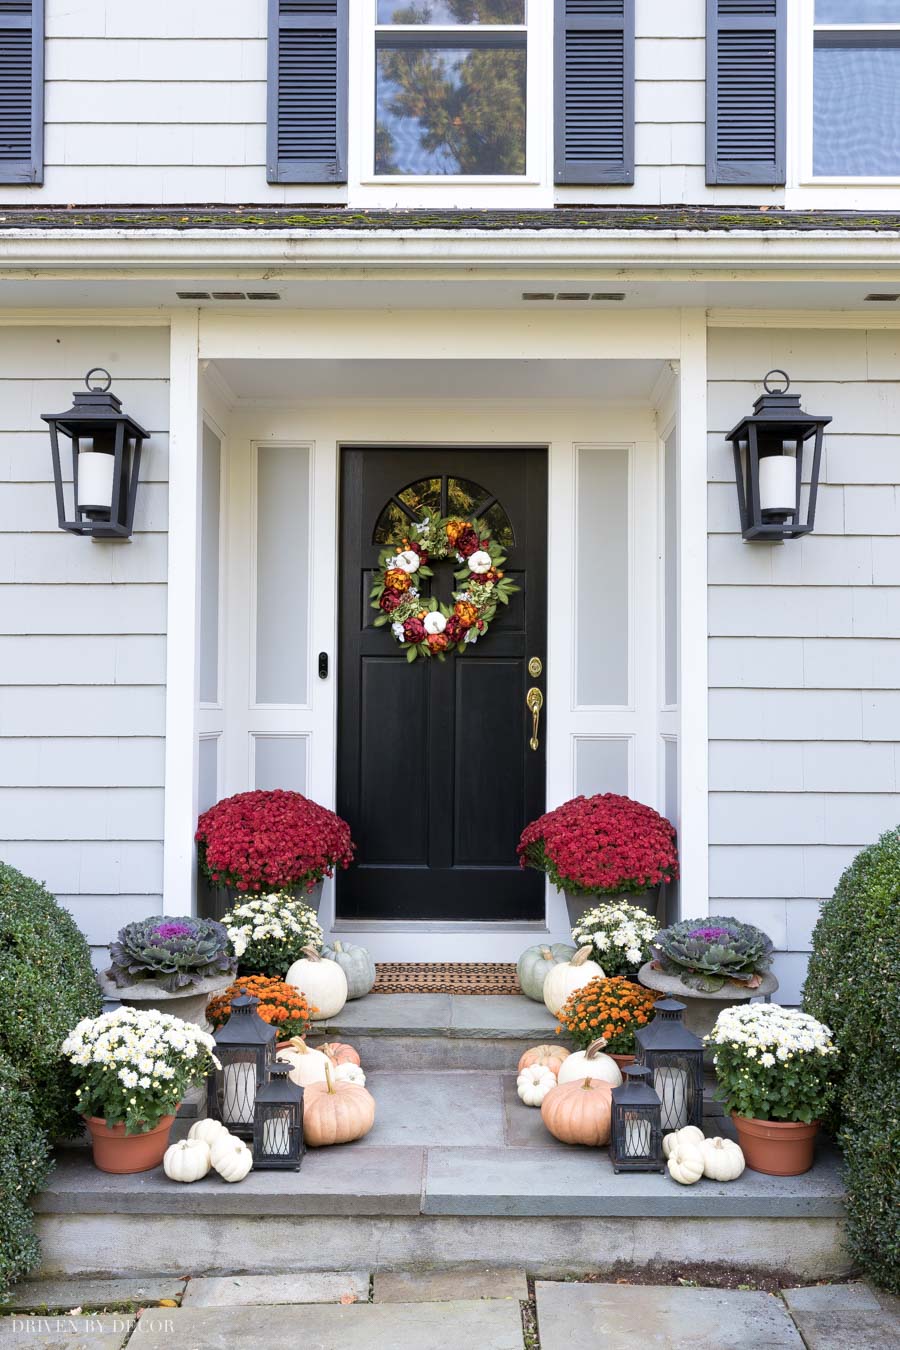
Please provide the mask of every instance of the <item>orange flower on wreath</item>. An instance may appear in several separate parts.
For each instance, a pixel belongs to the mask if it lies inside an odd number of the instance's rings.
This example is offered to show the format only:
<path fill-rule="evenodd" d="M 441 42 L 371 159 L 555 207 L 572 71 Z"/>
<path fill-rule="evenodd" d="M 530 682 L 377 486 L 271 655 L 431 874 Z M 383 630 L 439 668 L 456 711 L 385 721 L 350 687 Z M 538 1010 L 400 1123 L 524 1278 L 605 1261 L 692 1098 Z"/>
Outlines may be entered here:
<path fill-rule="evenodd" d="M 409 588 L 411 583 L 409 575 L 399 568 L 394 568 L 387 571 L 385 575 L 385 587 L 399 592 L 404 592 Z"/>
<path fill-rule="evenodd" d="M 460 620 L 461 625 L 465 628 L 470 628 L 476 623 L 478 616 L 478 611 L 476 606 L 472 602 L 459 600 L 454 604 L 454 612 Z"/>
<path fill-rule="evenodd" d="M 468 524 L 465 520 L 454 518 L 447 522 L 446 527 L 446 533 L 448 542 L 451 547 L 455 548 L 461 533 L 467 528 Z"/>

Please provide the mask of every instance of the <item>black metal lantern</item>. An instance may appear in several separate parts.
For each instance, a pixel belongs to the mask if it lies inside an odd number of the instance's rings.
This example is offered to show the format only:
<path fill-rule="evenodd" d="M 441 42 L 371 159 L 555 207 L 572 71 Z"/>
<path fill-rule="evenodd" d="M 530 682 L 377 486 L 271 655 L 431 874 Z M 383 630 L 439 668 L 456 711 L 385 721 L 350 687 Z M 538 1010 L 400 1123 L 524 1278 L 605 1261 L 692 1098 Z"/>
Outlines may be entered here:
<path fill-rule="evenodd" d="M 259 1017 L 255 1010 L 260 1000 L 243 991 L 231 1001 L 231 1014 L 228 1020 L 214 1035 L 216 1045 L 215 1054 L 222 1068 L 213 1070 L 207 1081 L 207 1116 L 221 1122 L 235 1135 L 247 1139 L 253 1138 L 255 1100 L 258 1090 L 268 1081 L 275 1058 L 276 1029 Z"/>
<path fill-rule="evenodd" d="M 49 424 L 59 527 L 65 530 L 98 538 L 128 538 L 132 531 L 142 446 L 149 434 L 123 411 L 120 400 L 110 392 L 111 376 L 103 368 L 95 368 L 84 377 L 88 393 L 74 392 L 74 406 L 65 413 L 40 415 Z M 71 440 L 74 515 L 67 517 L 59 439 L 60 433 Z M 97 384 L 90 383 L 94 376 L 104 377 Z"/>
<path fill-rule="evenodd" d="M 257 1090 L 253 1131 L 253 1148 L 254 1166 L 258 1169 L 283 1170 L 299 1170 L 304 1152 L 303 1127 L 303 1088 L 290 1080 L 291 1065 L 277 1062 L 272 1066 L 270 1079 Z"/>
<path fill-rule="evenodd" d="M 686 1005 L 674 999 L 666 998 L 655 1002 L 653 1021 L 635 1031 L 636 1062 L 651 1070 L 652 1085 L 661 1102 L 661 1127 L 666 1133 L 692 1124 L 702 1128 L 703 1106 L 703 1042 L 683 1025 L 683 1015 Z"/>
<path fill-rule="evenodd" d="M 633 1064 L 624 1067 L 625 1081 L 612 1091 L 610 1158 L 615 1172 L 630 1171 L 664 1171 L 660 1097 L 650 1084 L 651 1070 L 643 1065 Z"/>
<path fill-rule="evenodd" d="M 779 540 L 798 537 L 813 531 L 814 525 L 824 428 L 832 421 L 830 417 L 816 417 L 801 411 L 799 395 L 789 394 L 790 380 L 783 370 L 771 370 L 764 379 L 765 393 L 755 401 L 753 414 L 743 419 L 726 437 L 732 442 L 742 534 L 745 540 Z M 808 463 L 809 492 L 804 513 L 802 499 L 802 485 Z M 770 389 L 770 380 L 776 376 L 784 381 L 784 389 Z M 811 463 L 806 447 L 811 447 Z"/>

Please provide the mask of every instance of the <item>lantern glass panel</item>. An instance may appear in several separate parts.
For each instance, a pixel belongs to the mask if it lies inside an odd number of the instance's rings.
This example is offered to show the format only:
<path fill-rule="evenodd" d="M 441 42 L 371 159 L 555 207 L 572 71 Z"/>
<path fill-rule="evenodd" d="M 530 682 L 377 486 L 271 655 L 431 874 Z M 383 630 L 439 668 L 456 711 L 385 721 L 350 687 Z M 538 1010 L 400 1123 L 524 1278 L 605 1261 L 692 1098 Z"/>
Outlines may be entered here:
<path fill-rule="evenodd" d="M 271 1081 L 260 1088 L 256 1098 L 253 1135 L 254 1164 L 257 1168 L 295 1170 L 299 1169 L 304 1151 L 303 1136 L 303 1090 L 289 1079 L 290 1067 L 276 1063 L 273 1067 Z"/>
<path fill-rule="evenodd" d="M 255 1011 L 259 1000 L 242 995 L 232 1000 L 230 1019 L 215 1033 L 216 1055 L 223 1067 L 212 1072 L 208 1078 L 207 1115 L 218 1120 L 239 1137 L 252 1138 L 255 1101 L 258 1089 L 268 1081 L 275 1058 L 276 1030 L 261 1019 Z"/>
<path fill-rule="evenodd" d="M 626 1066 L 626 1082 L 613 1090 L 610 1149 L 610 1156 L 615 1171 L 663 1171 L 661 1108 L 660 1099 L 649 1083 L 650 1071 L 642 1066 Z"/>

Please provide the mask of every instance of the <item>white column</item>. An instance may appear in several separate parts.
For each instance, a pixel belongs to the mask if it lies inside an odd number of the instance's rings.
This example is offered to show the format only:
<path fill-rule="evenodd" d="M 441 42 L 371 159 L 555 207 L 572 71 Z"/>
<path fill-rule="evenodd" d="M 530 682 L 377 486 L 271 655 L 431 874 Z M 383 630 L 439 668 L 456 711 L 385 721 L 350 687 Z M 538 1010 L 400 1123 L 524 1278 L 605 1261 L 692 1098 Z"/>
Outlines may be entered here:
<path fill-rule="evenodd" d="M 679 472 L 677 488 L 679 519 L 679 631 L 678 653 L 680 680 L 679 746 L 678 765 L 681 826 L 679 838 L 681 908 L 693 914 L 708 911 L 709 896 L 708 821 L 708 688 L 707 501 L 707 336 L 705 311 L 685 309 L 681 313 L 681 350 L 679 376 Z"/>
<path fill-rule="evenodd" d="M 167 631 L 164 886 L 163 911 L 168 914 L 194 912 L 196 896 L 195 834 L 198 780 L 197 711 L 198 707 L 199 515 L 200 419 L 198 373 L 199 311 L 174 311 L 171 316 Z"/>

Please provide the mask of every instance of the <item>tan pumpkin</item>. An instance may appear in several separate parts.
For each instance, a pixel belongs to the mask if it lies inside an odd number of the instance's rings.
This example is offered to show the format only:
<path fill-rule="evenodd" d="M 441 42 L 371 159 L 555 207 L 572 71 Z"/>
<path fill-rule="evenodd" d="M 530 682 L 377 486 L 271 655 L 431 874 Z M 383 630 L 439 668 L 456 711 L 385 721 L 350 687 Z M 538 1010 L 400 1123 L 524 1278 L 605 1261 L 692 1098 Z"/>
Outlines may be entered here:
<path fill-rule="evenodd" d="M 566 1048 L 558 1045 L 544 1044 L 529 1049 L 522 1054 L 518 1062 L 517 1070 L 519 1074 L 526 1069 L 536 1066 L 546 1067 L 553 1073 L 554 1077 L 558 1076 L 561 1066 L 570 1053 Z"/>
<path fill-rule="evenodd" d="M 541 1104 L 541 1113 L 544 1124 L 551 1134 L 562 1142 L 597 1147 L 607 1144 L 610 1136 L 612 1097 L 612 1090 L 609 1084 L 598 1079 L 588 1078 L 552 1088 Z"/>
<path fill-rule="evenodd" d="M 548 973 L 543 985 L 543 1000 L 548 1010 L 555 1016 L 559 1013 L 571 994 L 595 978 L 604 978 L 604 971 L 600 965 L 589 959 L 593 948 L 585 945 L 569 961 L 556 964 Z"/>
<path fill-rule="evenodd" d="M 333 1081 L 330 1066 L 326 1066 L 326 1082 L 313 1084 L 304 1091 L 304 1138 L 308 1147 L 319 1147 L 350 1142 L 366 1135 L 373 1126 L 375 1117 L 375 1101 L 366 1088 L 349 1082 Z"/>
<path fill-rule="evenodd" d="M 277 1059 L 291 1064 L 290 1078 L 295 1083 L 305 1088 L 313 1084 L 324 1082 L 326 1068 L 329 1062 L 328 1058 L 318 1050 L 314 1050 L 308 1047 L 302 1038 L 294 1037 L 288 1043 L 277 1046 Z"/>
<path fill-rule="evenodd" d="M 360 1067 L 361 1061 L 358 1052 L 349 1044 L 334 1041 L 325 1043 L 318 1048 L 336 1066 L 345 1063 L 350 1063 Z"/>

